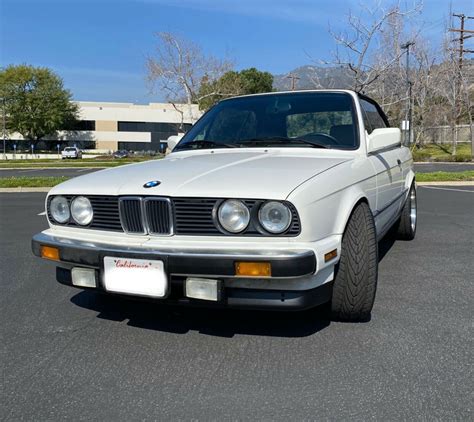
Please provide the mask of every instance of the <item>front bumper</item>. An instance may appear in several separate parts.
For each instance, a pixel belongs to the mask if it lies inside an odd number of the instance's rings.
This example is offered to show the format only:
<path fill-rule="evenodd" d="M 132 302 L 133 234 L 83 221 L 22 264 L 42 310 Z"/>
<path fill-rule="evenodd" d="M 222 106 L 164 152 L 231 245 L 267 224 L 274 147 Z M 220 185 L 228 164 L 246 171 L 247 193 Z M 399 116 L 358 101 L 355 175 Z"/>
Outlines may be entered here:
<path fill-rule="evenodd" d="M 103 281 L 103 260 L 105 256 L 112 256 L 145 259 L 158 259 L 163 260 L 170 287 L 170 294 L 164 299 L 156 299 L 157 301 L 175 304 L 180 304 L 262 309 L 304 309 L 329 301 L 332 293 L 330 283 L 307 290 L 282 290 L 229 287 L 225 285 L 221 300 L 217 303 L 188 298 L 184 297 L 184 282 L 187 276 L 204 277 L 224 280 L 235 279 L 235 262 L 243 260 L 270 262 L 272 270 L 272 279 L 279 280 L 305 278 L 316 273 L 316 258 L 314 252 L 310 250 L 282 251 L 220 251 L 216 252 L 169 248 L 160 248 L 159 250 L 95 243 L 58 237 L 40 232 L 32 238 L 32 251 L 37 256 L 41 257 L 40 246 L 51 246 L 59 249 L 59 263 L 61 267 L 57 269 L 57 280 L 64 284 L 72 285 L 71 267 L 95 268 L 97 289 L 105 291 Z"/>

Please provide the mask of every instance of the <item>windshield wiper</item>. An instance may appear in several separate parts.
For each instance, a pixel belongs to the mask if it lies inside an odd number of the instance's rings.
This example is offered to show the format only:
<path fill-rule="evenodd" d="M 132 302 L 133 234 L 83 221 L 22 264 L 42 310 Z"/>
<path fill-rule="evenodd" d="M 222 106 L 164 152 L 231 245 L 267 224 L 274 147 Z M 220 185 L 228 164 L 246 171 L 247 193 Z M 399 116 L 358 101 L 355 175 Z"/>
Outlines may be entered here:
<path fill-rule="evenodd" d="M 239 141 L 238 145 L 244 145 L 253 144 L 257 145 L 261 143 L 263 144 L 280 143 L 294 143 L 305 144 L 310 146 L 314 148 L 325 148 L 327 149 L 331 147 L 328 145 L 318 143 L 310 141 L 300 138 L 295 138 L 275 136 L 273 137 L 269 137 L 253 138 Z"/>
<path fill-rule="evenodd" d="M 196 149 L 218 148 L 238 148 L 239 146 L 238 144 L 234 144 L 217 142 L 206 140 L 192 140 L 194 141 L 187 142 L 180 147 L 175 150 L 181 150 L 191 149 L 193 148 L 187 148 L 195 145 L 199 147 Z"/>

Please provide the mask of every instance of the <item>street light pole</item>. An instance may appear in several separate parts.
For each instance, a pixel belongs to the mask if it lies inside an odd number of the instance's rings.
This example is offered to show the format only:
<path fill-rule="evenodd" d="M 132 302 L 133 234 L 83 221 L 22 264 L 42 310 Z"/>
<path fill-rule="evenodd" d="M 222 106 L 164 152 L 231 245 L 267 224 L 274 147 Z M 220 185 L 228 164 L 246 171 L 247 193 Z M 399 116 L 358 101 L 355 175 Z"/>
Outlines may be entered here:
<path fill-rule="evenodd" d="M 409 70 L 409 63 L 410 47 L 416 43 L 414 41 L 410 41 L 403 44 L 399 47 L 406 50 L 406 79 L 408 95 L 406 108 L 405 121 L 408 126 L 405 137 L 405 145 L 409 145 L 411 140 L 412 128 L 412 82 L 410 81 Z"/>

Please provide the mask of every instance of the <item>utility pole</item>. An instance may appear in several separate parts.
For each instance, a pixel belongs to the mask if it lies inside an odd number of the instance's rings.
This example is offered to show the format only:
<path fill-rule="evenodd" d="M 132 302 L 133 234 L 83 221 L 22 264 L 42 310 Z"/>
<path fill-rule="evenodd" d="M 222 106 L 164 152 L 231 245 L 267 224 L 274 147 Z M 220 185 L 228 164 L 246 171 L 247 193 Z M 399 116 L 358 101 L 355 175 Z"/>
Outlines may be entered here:
<path fill-rule="evenodd" d="M 285 78 L 290 79 L 291 79 L 291 89 L 293 92 L 296 88 L 296 81 L 301 79 L 297 76 L 291 73 Z"/>
<path fill-rule="evenodd" d="M 412 127 L 412 83 L 410 79 L 409 67 L 410 61 L 409 62 L 410 51 L 410 47 L 416 43 L 414 41 L 410 41 L 403 44 L 399 47 L 406 50 L 406 79 L 408 96 L 407 101 L 405 119 L 406 124 L 409 128 L 405 128 L 405 145 L 409 145 L 411 141 Z"/>
<path fill-rule="evenodd" d="M 461 99 L 463 71 L 463 65 L 464 55 L 467 53 L 474 53 L 474 50 L 466 49 L 464 41 L 474 36 L 474 30 L 465 30 L 465 19 L 474 19 L 474 16 L 467 16 L 464 14 L 453 14 L 451 15 L 460 19 L 460 28 L 450 28 L 449 31 L 460 34 L 459 38 L 453 39 L 452 42 L 459 42 L 459 48 L 454 50 L 458 51 L 458 59 L 457 92 L 455 103 L 455 123 L 456 125 L 453 143 L 453 156 L 456 152 L 458 133 L 458 125 L 459 127 L 462 108 Z M 471 127 L 471 155 L 474 156 L 474 142 Z"/>

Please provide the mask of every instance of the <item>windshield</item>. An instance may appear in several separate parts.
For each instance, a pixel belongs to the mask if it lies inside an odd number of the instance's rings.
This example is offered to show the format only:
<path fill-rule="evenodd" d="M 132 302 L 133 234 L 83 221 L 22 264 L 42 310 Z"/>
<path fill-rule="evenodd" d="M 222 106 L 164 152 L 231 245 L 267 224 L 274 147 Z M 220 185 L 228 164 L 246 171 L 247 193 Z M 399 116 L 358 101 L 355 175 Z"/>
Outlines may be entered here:
<path fill-rule="evenodd" d="M 175 147 L 174 151 L 197 149 L 253 147 L 308 147 L 342 149 L 354 149 L 358 148 L 357 126 L 352 97 L 346 93 L 310 92 L 299 92 L 243 97 L 222 101 L 205 114 L 191 129 Z"/>
<path fill-rule="evenodd" d="M 75 151 L 77 150 L 73 147 L 66 147 L 65 150 L 67 152 Z"/>

